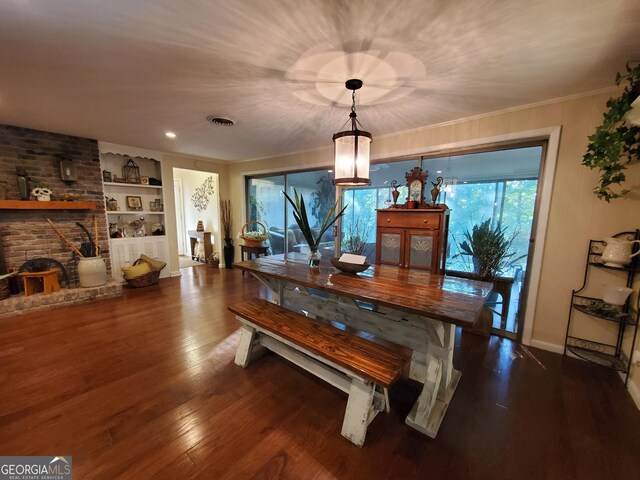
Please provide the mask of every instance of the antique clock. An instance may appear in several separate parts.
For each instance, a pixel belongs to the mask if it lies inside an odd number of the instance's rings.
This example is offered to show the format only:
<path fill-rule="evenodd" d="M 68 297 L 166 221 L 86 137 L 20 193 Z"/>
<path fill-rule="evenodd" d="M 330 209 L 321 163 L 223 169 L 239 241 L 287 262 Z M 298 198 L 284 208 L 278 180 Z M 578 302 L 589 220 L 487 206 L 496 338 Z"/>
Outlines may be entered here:
<path fill-rule="evenodd" d="M 428 172 L 423 170 L 419 167 L 415 167 L 405 174 L 408 188 L 407 204 L 409 207 L 409 202 L 413 202 L 410 205 L 414 208 L 419 208 L 424 206 L 424 186 L 427 180 Z"/>

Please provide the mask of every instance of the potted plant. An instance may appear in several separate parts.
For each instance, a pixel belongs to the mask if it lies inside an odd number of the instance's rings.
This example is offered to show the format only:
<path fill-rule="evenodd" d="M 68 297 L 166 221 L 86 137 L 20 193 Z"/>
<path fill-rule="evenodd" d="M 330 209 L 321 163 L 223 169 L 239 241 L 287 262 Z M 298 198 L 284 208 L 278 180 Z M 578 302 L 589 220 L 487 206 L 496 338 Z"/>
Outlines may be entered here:
<path fill-rule="evenodd" d="M 502 227 L 498 224 L 491 228 L 491 217 L 479 224 L 473 226 L 471 231 L 465 230 L 463 234 L 464 240 L 458 244 L 460 251 L 459 255 L 467 255 L 472 258 L 474 273 L 482 281 L 493 281 L 499 273 L 514 262 L 526 256 L 522 255 L 514 259 L 515 252 L 510 249 L 517 235 L 517 231 L 507 236 L 507 227 Z"/>
<path fill-rule="evenodd" d="M 310 226 L 306 208 L 303 196 L 298 194 L 296 189 L 294 189 L 294 200 L 284 191 L 285 197 L 292 207 L 293 216 L 301 231 L 303 236 L 309 247 L 308 262 L 311 269 L 319 268 L 320 256 L 318 252 L 318 247 L 323 235 L 335 222 L 339 218 L 343 215 L 347 207 L 343 207 L 338 214 L 335 214 L 338 205 L 338 201 L 327 211 L 322 223 L 315 233 Z"/>
<path fill-rule="evenodd" d="M 617 72 L 615 84 L 619 85 L 623 80 L 628 83 L 618 98 L 610 98 L 607 102 L 608 109 L 603 116 L 603 123 L 597 127 L 595 133 L 588 137 L 590 143 L 584 156 L 582 164 L 592 169 L 598 169 L 600 173 L 599 185 L 593 190 L 597 197 L 608 202 L 625 194 L 630 190 L 623 189 L 615 192 L 612 187 L 621 185 L 626 179 L 624 171 L 627 164 L 631 161 L 640 159 L 640 127 L 627 121 L 629 113 L 634 108 L 632 104 L 640 95 L 640 64 L 632 68 L 626 66 L 627 73 L 623 75 Z"/>

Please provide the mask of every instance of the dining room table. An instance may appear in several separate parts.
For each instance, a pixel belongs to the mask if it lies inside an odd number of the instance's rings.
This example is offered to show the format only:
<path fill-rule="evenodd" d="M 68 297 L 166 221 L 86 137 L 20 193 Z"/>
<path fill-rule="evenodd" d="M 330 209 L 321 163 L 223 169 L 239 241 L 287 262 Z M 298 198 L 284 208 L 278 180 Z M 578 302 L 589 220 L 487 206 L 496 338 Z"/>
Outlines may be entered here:
<path fill-rule="evenodd" d="M 339 328 L 349 328 L 359 332 L 369 341 L 390 342 L 412 350 L 408 376 L 421 384 L 421 391 L 405 420 L 406 424 L 430 437 L 435 438 L 461 377 L 460 372 L 454 368 L 453 357 L 456 326 L 471 328 L 477 320 L 492 289 L 491 283 L 430 273 L 426 271 L 385 265 L 374 265 L 358 274 L 341 272 L 326 260 L 321 261 L 319 269 L 310 269 L 304 254 L 290 253 L 257 258 L 236 263 L 235 267 L 251 273 L 271 291 L 271 300 L 282 307 Z"/>

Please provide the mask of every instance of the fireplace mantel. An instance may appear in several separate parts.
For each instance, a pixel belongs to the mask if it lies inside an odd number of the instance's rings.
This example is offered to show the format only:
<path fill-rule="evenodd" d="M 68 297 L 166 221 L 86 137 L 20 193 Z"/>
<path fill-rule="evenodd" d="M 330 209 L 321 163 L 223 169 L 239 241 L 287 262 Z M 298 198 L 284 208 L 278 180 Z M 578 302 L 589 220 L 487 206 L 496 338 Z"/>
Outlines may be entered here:
<path fill-rule="evenodd" d="M 96 206 L 95 202 L 67 201 L 33 201 L 11 200 L 0 200 L 0 209 L 21 210 L 95 210 Z"/>

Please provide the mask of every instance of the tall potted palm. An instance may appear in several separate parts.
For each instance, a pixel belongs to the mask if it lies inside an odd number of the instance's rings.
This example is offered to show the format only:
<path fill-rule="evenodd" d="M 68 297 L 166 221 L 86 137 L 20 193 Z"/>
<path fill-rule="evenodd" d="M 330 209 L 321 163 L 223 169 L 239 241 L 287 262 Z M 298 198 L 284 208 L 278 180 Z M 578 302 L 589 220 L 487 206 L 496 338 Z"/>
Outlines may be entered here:
<path fill-rule="evenodd" d="M 292 208 L 294 218 L 300 229 L 305 240 L 309 247 L 308 262 L 310 268 L 315 269 L 319 268 L 320 256 L 318 249 L 322 236 L 344 213 L 347 207 L 343 207 L 338 214 L 335 214 L 338 206 L 338 200 L 327 212 L 318 229 L 314 232 L 311 227 L 308 219 L 306 206 L 303 196 L 298 194 L 297 190 L 294 188 L 294 196 L 293 200 L 287 193 L 283 191 L 284 196 L 290 204 Z"/>

